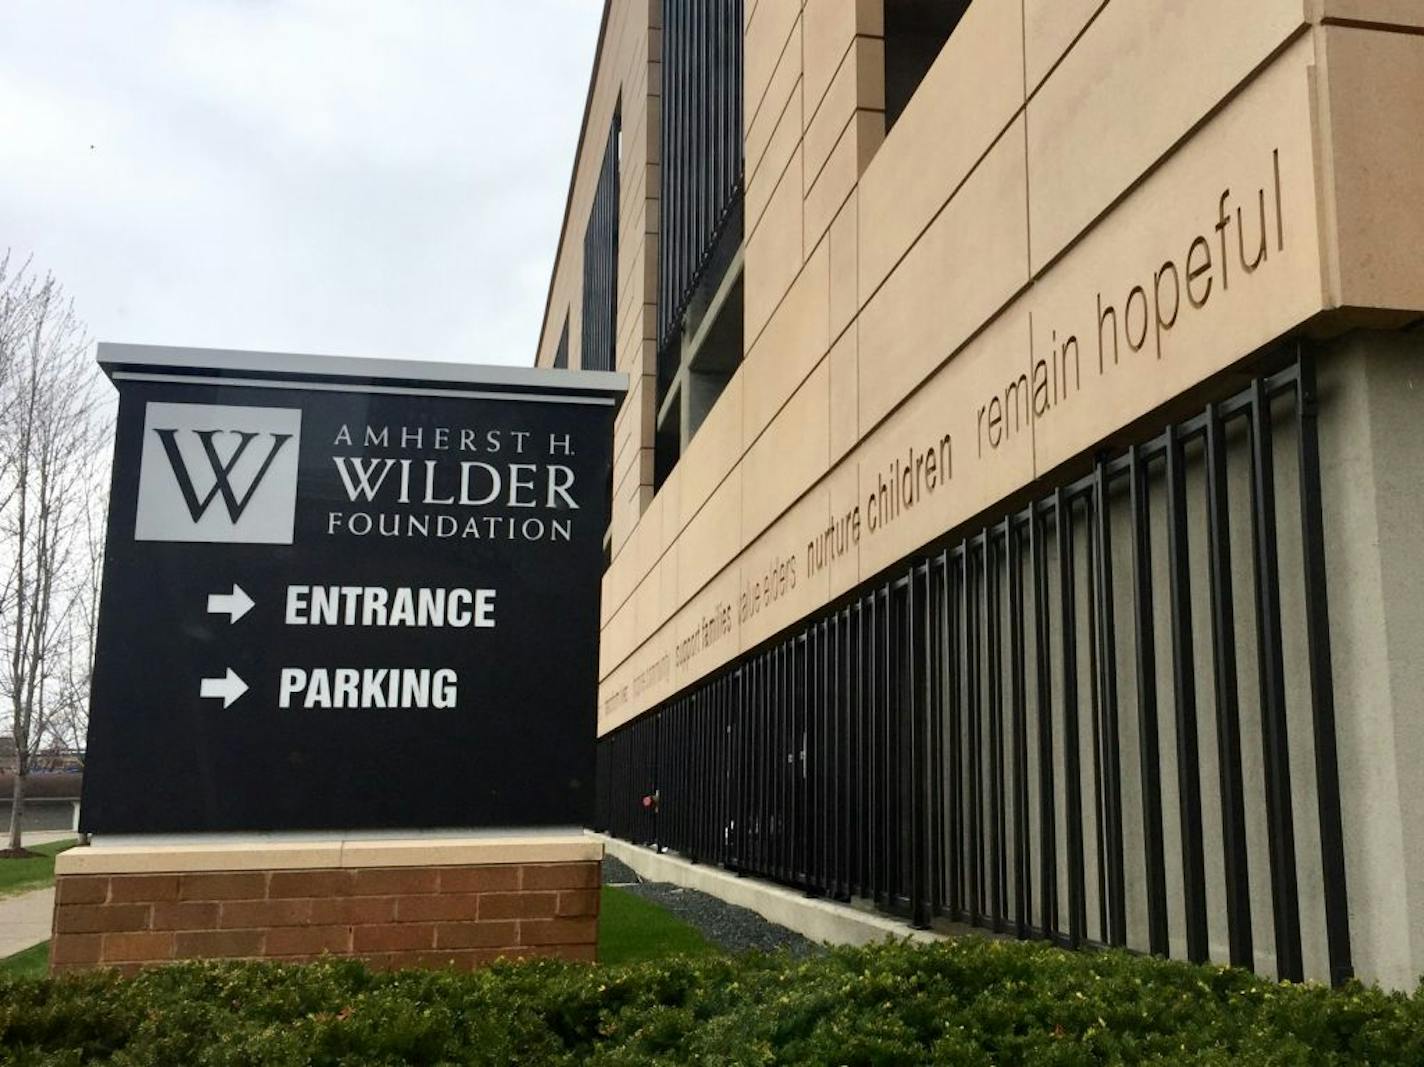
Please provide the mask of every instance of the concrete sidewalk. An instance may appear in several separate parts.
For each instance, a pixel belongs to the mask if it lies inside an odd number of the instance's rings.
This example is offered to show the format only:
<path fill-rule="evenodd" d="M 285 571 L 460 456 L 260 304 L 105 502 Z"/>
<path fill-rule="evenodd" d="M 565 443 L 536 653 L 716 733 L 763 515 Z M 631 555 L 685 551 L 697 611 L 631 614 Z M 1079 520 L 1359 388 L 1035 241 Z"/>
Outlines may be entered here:
<path fill-rule="evenodd" d="M 52 930 L 54 891 L 52 886 L 9 896 L 0 896 L 0 960 L 39 943 L 50 939 Z M 72 831 L 42 831 L 25 833 L 23 840 L 26 847 L 74 838 L 76 834 Z"/>
<path fill-rule="evenodd" d="M 0 960 L 50 938 L 53 915 L 54 888 L 48 887 L 10 896 L 0 897 Z"/>

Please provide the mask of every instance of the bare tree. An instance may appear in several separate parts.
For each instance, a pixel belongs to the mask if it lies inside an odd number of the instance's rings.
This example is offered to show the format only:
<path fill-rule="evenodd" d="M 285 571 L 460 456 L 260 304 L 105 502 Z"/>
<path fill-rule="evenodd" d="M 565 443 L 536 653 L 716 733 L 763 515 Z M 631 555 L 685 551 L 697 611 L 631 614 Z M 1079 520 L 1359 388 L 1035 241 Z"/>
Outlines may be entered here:
<path fill-rule="evenodd" d="M 38 747 L 54 733 L 62 708 L 73 708 L 74 687 L 65 683 L 82 633 L 85 592 L 94 579 L 85 573 L 94 556 L 83 541 L 95 485 L 95 457 L 101 438 L 94 419 L 95 373 L 83 328 L 53 276 L 35 277 L 25 266 L 0 278 L 0 693 L 11 714 L 17 762 L 9 834 L 9 851 L 19 852 L 27 775 Z"/>
<path fill-rule="evenodd" d="M 108 505 L 108 486 L 100 481 L 94 487 L 87 507 L 83 508 L 82 527 L 77 540 L 72 599 L 66 628 L 60 642 L 57 675 L 57 691 L 46 719 L 46 735 L 38 740 L 41 747 L 82 759 L 87 731 Z"/>

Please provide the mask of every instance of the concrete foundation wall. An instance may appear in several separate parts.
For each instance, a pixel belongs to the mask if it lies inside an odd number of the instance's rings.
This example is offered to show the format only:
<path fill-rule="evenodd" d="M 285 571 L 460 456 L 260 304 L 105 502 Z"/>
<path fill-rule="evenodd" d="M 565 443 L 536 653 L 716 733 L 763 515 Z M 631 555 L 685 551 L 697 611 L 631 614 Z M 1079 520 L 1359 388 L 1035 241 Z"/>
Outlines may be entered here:
<path fill-rule="evenodd" d="M 1322 457 L 1339 743 L 1352 931 L 1359 973 L 1393 986 L 1411 988 L 1424 970 L 1424 481 L 1424 433 L 1424 335 L 1417 330 L 1403 333 L 1360 331 L 1333 343 L 1321 365 Z"/>

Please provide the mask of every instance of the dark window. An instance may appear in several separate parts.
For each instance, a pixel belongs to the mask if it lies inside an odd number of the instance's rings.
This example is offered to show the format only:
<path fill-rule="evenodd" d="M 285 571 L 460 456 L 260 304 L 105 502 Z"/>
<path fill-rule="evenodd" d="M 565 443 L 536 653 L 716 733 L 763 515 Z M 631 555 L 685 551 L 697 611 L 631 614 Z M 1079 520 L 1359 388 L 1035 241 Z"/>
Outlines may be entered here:
<path fill-rule="evenodd" d="M 584 240 L 584 263 L 581 347 L 581 366 L 589 370 L 612 370 L 615 366 L 615 329 L 617 302 L 618 227 L 619 199 L 619 164 L 621 129 L 621 116 L 616 111 L 606 147 Z"/>
<path fill-rule="evenodd" d="M 884 21 L 885 33 L 886 119 L 887 133 L 899 117 L 969 6 L 970 0 L 885 0 Z"/>

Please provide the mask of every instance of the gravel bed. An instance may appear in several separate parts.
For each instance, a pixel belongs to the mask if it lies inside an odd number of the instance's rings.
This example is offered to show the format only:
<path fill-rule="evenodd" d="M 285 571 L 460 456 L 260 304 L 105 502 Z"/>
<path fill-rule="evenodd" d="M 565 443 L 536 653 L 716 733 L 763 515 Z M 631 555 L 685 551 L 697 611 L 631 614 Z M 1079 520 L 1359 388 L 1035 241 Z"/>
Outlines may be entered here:
<path fill-rule="evenodd" d="M 611 856 L 605 856 L 603 863 L 603 882 L 623 889 L 661 906 L 698 930 L 709 941 L 730 952 L 753 950 L 769 952 L 785 950 L 794 957 L 806 957 L 825 951 L 822 947 L 796 932 L 767 920 L 752 910 L 729 904 L 712 895 L 666 883 L 645 881 L 624 863 Z"/>

